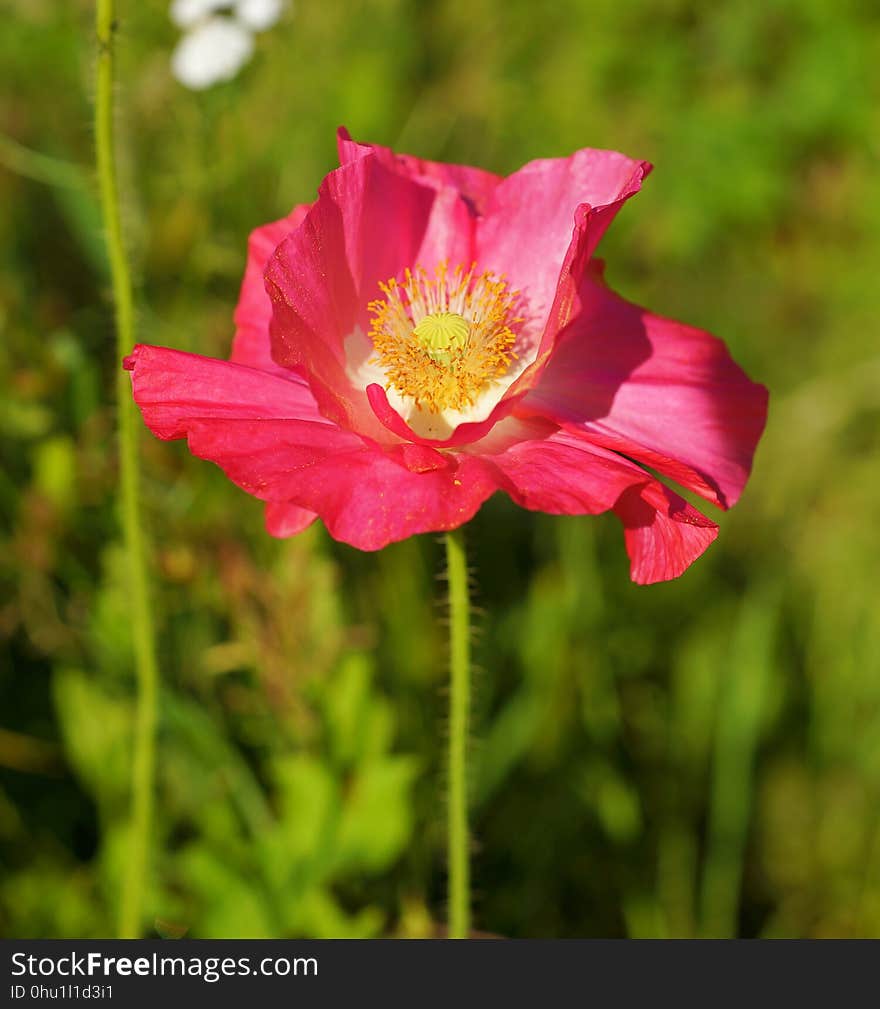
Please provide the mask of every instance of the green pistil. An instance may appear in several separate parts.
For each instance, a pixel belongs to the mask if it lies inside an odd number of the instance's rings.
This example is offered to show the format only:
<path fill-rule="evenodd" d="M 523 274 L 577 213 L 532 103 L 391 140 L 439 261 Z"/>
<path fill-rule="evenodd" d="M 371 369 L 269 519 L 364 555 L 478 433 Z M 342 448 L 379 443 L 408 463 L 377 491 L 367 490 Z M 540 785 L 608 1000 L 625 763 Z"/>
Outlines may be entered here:
<path fill-rule="evenodd" d="M 467 344 L 471 328 L 465 318 L 458 314 L 450 312 L 437 312 L 423 318 L 413 330 L 413 334 L 420 344 L 434 361 L 444 366 L 448 366 L 453 351 L 464 349 Z"/>

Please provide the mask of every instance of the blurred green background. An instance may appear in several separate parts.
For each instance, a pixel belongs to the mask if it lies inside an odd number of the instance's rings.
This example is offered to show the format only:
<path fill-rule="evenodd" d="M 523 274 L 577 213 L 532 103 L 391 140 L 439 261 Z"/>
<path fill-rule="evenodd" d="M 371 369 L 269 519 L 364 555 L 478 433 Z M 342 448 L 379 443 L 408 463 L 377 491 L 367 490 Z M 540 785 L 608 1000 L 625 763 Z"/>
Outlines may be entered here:
<path fill-rule="evenodd" d="M 179 35 L 164 4 L 121 1 L 119 113 L 126 223 L 137 272 L 140 340 L 225 356 L 249 229 L 309 199 L 334 161 L 334 127 L 417 154 L 510 172 L 529 159 L 597 145 L 655 161 L 656 171 L 602 242 L 611 283 L 631 299 L 721 334 L 750 375 L 771 387 L 771 417 L 749 488 L 706 556 L 676 583 L 633 587 L 617 520 L 542 517 L 493 498 L 469 528 L 480 602 L 478 708 L 474 729 L 475 927 L 508 936 L 880 936 L 880 423 L 880 190 L 878 179 L 880 19 L 855 0 L 754 2 L 457 0 L 297 1 L 258 41 L 255 58 L 233 82 L 194 94 L 172 79 L 168 60 Z M 147 912 L 156 934 L 202 937 L 431 935 L 444 921 L 443 831 L 444 655 L 440 544 L 428 535 L 368 556 L 333 542 L 320 527 L 284 543 L 263 534 L 262 509 L 211 466 L 144 435 L 144 504 L 152 546 L 162 680 L 157 823 Z M 0 933 L 16 937 L 113 935 L 124 870 L 134 673 L 115 502 L 113 327 L 91 165 L 92 9 L 86 0 L 4 0 L 0 51 L 0 348 L 2 460 L 0 471 Z"/>

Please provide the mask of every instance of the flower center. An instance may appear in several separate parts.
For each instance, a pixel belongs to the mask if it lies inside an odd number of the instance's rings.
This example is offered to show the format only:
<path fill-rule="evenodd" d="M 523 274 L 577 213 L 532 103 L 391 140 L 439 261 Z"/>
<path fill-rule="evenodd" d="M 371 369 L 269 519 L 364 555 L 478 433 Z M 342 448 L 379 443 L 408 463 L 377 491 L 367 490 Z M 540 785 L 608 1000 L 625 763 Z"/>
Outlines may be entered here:
<path fill-rule="evenodd" d="M 437 312 L 424 317 L 413 329 L 413 335 L 433 360 L 444 366 L 451 364 L 451 351 L 465 349 L 470 333 L 470 325 L 463 316 L 452 312 Z"/>
<path fill-rule="evenodd" d="M 371 336 L 375 353 L 374 361 L 382 367 L 388 380 L 386 386 L 413 400 L 417 407 L 437 414 L 447 409 L 462 410 L 472 405 L 492 381 L 504 375 L 517 355 L 513 349 L 516 339 L 514 328 L 524 320 L 515 314 L 518 294 L 509 290 L 506 281 L 487 271 L 476 276 L 473 264 L 467 271 L 459 265 L 450 273 L 446 263 L 441 263 L 430 276 L 424 268 L 406 269 L 402 284 L 393 278 L 379 286 L 386 297 L 372 301 L 367 307 L 372 317 Z"/>

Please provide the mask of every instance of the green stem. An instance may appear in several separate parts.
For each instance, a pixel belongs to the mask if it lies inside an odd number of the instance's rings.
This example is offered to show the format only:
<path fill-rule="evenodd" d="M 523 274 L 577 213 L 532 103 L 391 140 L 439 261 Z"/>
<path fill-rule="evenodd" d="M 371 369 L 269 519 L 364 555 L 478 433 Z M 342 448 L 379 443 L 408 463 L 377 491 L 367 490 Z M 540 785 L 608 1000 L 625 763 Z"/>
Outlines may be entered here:
<path fill-rule="evenodd" d="M 463 532 L 459 529 L 445 534 L 450 607 L 450 707 L 448 769 L 448 843 L 449 937 L 454 939 L 470 937 L 470 885 L 467 774 L 467 751 L 470 696 L 470 608 L 466 554 Z"/>
<path fill-rule="evenodd" d="M 121 366 L 122 359 L 134 345 L 134 313 L 131 274 L 122 235 L 115 153 L 113 88 L 114 72 L 115 0 L 96 0 L 97 45 L 95 117 L 96 162 L 107 251 L 111 273 L 117 336 L 117 391 L 122 531 L 128 559 L 130 600 L 138 688 L 132 771 L 132 803 L 129 850 L 121 897 L 119 917 L 119 937 L 136 938 L 142 934 L 144 896 L 153 813 L 156 720 L 158 676 L 140 510 L 137 418 L 128 376 Z"/>

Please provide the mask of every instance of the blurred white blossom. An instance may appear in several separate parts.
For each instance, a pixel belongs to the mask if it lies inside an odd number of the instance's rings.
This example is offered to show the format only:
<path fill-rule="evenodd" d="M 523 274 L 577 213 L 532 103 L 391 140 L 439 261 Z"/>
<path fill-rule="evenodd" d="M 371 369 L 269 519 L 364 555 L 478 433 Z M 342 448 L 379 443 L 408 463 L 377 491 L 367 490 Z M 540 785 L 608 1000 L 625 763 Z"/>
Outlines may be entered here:
<path fill-rule="evenodd" d="M 285 0 L 173 0 L 170 10 L 171 20 L 185 31 L 172 56 L 172 71 L 179 82 L 192 89 L 200 90 L 234 77 L 252 56 L 254 49 L 254 33 L 266 30 L 277 22 L 285 5 Z"/>
<path fill-rule="evenodd" d="M 282 12 L 284 4 L 283 0 L 239 0 L 235 5 L 236 16 L 254 31 L 258 32 L 266 30 L 277 22 Z"/>
<path fill-rule="evenodd" d="M 198 23 L 183 36 L 172 56 L 172 69 L 178 80 L 186 86 L 196 90 L 206 88 L 218 82 L 231 79 L 251 57 L 254 46 L 253 36 L 247 28 L 231 18 L 212 17 Z"/>

